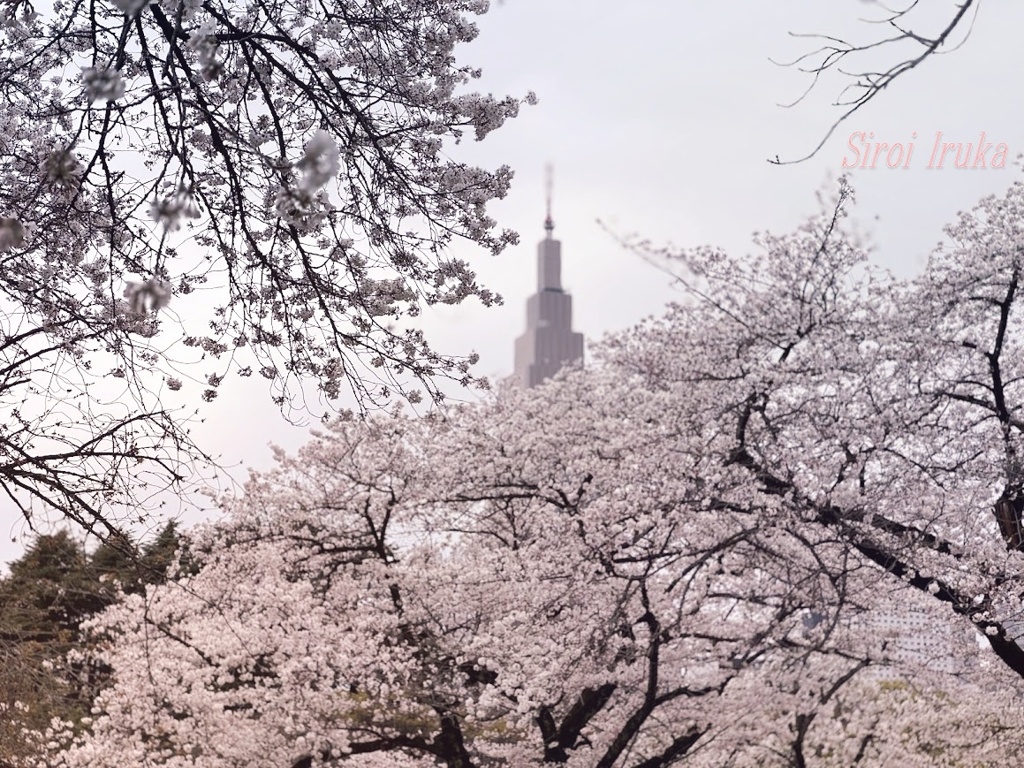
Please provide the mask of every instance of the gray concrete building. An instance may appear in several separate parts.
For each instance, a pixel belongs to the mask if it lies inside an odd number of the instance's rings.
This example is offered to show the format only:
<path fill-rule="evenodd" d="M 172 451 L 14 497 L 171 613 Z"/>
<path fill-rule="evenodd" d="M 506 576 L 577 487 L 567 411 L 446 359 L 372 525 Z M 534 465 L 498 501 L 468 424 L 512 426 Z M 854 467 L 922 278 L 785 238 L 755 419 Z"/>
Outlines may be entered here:
<path fill-rule="evenodd" d="M 519 382 L 527 387 L 534 387 L 558 372 L 563 365 L 573 362 L 582 362 L 584 355 L 584 335 L 572 331 L 572 298 L 561 287 L 561 243 L 552 237 L 553 227 L 549 206 L 545 225 L 546 237 L 538 245 L 537 253 L 538 275 L 537 292 L 527 300 L 527 320 L 525 332 L 515 340 L 515 373 Z"/>

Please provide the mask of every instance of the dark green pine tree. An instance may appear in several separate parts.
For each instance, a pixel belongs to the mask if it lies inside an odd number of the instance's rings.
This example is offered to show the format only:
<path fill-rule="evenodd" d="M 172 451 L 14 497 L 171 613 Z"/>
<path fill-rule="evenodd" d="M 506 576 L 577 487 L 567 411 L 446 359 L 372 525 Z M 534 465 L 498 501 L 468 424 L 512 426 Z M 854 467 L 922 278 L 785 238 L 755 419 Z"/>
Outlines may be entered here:
<path fill-rule="evenodd" d="M 79 627 L 85 619 L 113 603 L 121 590 L 127 593 L 143 591 L 146 584 L 163 582 L 171 564 L 181 571 L 185 562 L 179 555 L 179 534 L 175 522 L 167 524 L 154 539 L 141 548 L 126 535 L 106 539 L 91 553 L 66 531 L 35 537 L 22 557 L 9 564 L 9 574 L 0 580 L 0 768 L 20 765 L 32 758 L 33 744 L 25 737 L 24 728 L 44 731 L 52 717 L 77 722 L 88 713 L 91 702 L 105 678 L 105 671 L 80 658 L 68 660 L 67 655 L 72 650 L 87 652 Z"/>
<path fill-rule="evenodd" d="M 193 559 L 184 548 L 177 522 L 172 520 L 165 525 L 154 539 L 143 546 L 140 559 L 143 583 L 163 583 L 167 578 L 196 572 L 196 567 Z"/>
<path fill-rule="evenodd" d="M 10 574 L 0 582 L 0 684 L 5 704 L 0 721 L 0 765 L 16 765 L 32 752 L 32 745 L 24 736 L 22 728 L 43 730 L 53 717 L 72 718 L 83 716 L 88 702 L 83 699 L 73 666 L 65 661 L 65 656 L 76 644 L 81 620 L 104 604 L 96 595 L 85 548 L 65 530 L 54 534 L 39 536 L 30 544 L 24 555 L 9 565 Z"/>
<path fill-rule="evenodd" d="M 10 575 L 0 583 L 0 617 L 3 638 L 19 642 L 37 642 L 49 644 L 67 644 L 75 639 L 81 619 L 102 607 L 104 603 L 97 595 L 84 546 L 64 530 L 54 534 L 38 536 L 30 545 L 22 557 L 9 565 Z"/>

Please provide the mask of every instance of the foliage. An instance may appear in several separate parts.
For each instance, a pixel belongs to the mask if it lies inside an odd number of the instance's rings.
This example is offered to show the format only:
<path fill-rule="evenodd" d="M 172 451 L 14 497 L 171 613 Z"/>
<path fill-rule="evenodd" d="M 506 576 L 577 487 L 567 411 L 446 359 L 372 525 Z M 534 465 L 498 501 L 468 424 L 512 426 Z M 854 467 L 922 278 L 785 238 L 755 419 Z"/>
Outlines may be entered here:
<path fill-rule="evenodd" d="M 1017 289 L 1024 250 L 1024 184 L 960 217 L 922 277 L 902 283 L 872 269 L 841 226 L 850 191 L 842 185 L 837 203 L 789 236 L 759 235 L 760 253 L 742 260 L 712 249 L 649 255 L 670 259 L 692 300 L 604 343 L 596 365 L 534 390 L 502 389 L 491 402 L 423 420 L 381 415 L 365 422 L 338 419 L 293 458 L 280 453 L 278 470 L 253 477 L 244 496 L 225 501 L 227 517 L 190 535 L 199 568 L 180 581 L 125 598 L 92 623 L 115 682 L 99 696 L 92 730 L 52 758 L 62 767 L 134 764 L 223 768 L 249 765 L 478 766 L 562 764 L 589 768 L 754 765 L 1004 765 L 1017 763 L 1024 653 L 1013 637 L 1021 610 L 1020 461 L 1024 376 Z M 914 615 L 917 625 L 885 629 L 887 619 Z M 910 642 L 937 637 L 937 657 Z"/>
<path fill-rule="evenodd" d="M 37 9 L 26 0 L 0 2 L 0 402 L 7 427 L 0 436 L 0 486 L 27 517 L 49 507 L 102 535 L 117 533 L 116 503 L 137 511 L 161 488 L 180 486 L 201 453 L 190 439 L 183 414 L 168 407 L 168 393 L 182 389 L 210 402 L 227 376 L 259 374 L 272 382 L 281 407 L 304 407 L 306 394 L 332 402 L 350 388 L 364 404 L 402 392 L 417 398 L 412 381 L 439 398 L 435 375 L 471 383 L 470 359 L 437 354 L 414 325 L 396 321 L 416 317 L 423 306 L 475 298 L 489 305 L 500 298 L 478 284 L 468 264 L 451 256 L 449 246 L 460 239 L 496 253 L 515 238 L 486 216 L 486 203 L 505 194 L 512 172 L 505 166 L 491 172 L 453 160 L 453 148 L 467 132 L 478 140 L 516 114 L 521 101 L 469 92 L 478 71 L 455 61 L 455 48 L 478 33 L 470 18 L 488 7 L 482 0 L 351 0 L 323 3 L 259 0 L 253 3 L 115 0 L 96 3 L 61 0 Z"/>
<path fill-rule="evenodd" d="M 10 574 L 0 581 L 0 671 L 0 765 L 20 764 L 38 751 L 40 738 L 54 719 L 78 723 L 90 712 L 93 695 L 107 682 L 105 669 L 87 661 L 80 626 L 84 619 L 115 602 L 122 593 L 140 593 L 146 584 L 161 582 L 177 547 L 176 525 L 166 525 L 155 540 L 139 549 L 128 537 L 104 542 L 90 553 L 66 531 L 36 537 L 21 558 L 10 564 Z"/>

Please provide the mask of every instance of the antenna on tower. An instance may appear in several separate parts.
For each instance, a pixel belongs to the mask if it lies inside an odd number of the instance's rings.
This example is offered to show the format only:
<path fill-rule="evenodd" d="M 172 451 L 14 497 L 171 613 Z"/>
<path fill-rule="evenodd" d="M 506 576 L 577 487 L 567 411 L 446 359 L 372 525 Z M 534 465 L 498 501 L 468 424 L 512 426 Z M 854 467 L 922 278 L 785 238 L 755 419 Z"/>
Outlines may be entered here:
<path fill-rule="evenodd" d="M 551 212 L 552 208 L 553 170 L 552 164 L 548 163 L 545 167 L 545 182 L 546 204 L 546 216 L 544 226 L 548 237 L 550 238 L 554 225 Z"/>

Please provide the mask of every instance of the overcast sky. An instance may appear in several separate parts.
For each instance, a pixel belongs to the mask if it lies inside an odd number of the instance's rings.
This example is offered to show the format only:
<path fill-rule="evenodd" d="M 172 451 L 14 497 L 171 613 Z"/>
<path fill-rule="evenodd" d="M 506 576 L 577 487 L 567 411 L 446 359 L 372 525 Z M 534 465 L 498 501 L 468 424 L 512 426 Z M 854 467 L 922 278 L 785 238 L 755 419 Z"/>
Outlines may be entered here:
<path fill-rule="evenodd" d="M 505 295 L 505 306 L 487 311 L 470 304 L 446 312 L 431 330 L 440 347 L 454 352 L 470 346 L 481 353 L 481 371 L 498 377 L 511 373 L 513 340 L 525 326 L 525 298 L 534 289 L 534 248 L 543 234 L 545 162 L 555 167 L 554 217 L 556 237 L 563 241 L 563 283 L 574 296 L 575 327 L 591 338 L 627 327 L 659 309 L 674 295 L 665 276 L 622 249 L 600 224 L 623 236 L 634 233 L 683 247 L 710 244 L 748 252 L 751 234 L 759 230 L 787 231 L 816 210 L 815 193 L 833 181 L 855 157 L 848 144 L 854 132 L 874 133 L 874 142 L 916 144 L 908 168 L 855 169 L 851 176 L 859 200 L 855 213 L 879 263 L 904 276 L 920 269 L 947 222 L 984 195 L 1003 191 L 1020 172 L 1015 158 L 1024 148 L 1024 129 L 1014 73 L 1022 70 L 1015 33 L 1024 27 L 1024 3 L 983 2 L 968 40 L 959 50 L 927 60 L 839 128 L 814 158 L 795 165 L 773 166 L 767 158 L 796 159 L 811 151 L 839 113 L 831 104 L 846 81 L 826 78 L 803 104 L 782 108 L 806 90 L 810 78 L 796 69 L 773 65 L 811 51 L 819 44 L 788 32 L 877 38 L 884 30 L 858 20 L 878 15 L 877 5 L 859 0 L 787 0 L 769 3 L 753 0 L 710 3 L 658 0 L 576 3 L 547 0 L 505 0 L 482 19 L 480 39 L 464 50 L 465 61 L 484 67 L 483 89 L 517 95 L 533 89 L 541 100 L 468 153 L 483 164 L 508 163 L 517 171 L 512 193 L 493 210 L 500 224 L 519 230 L 523 242 L 497 259 L 477 258 L 481 276 Z M 1005 142 L 1011 155 L 1005 169 L 928 168 L 928 154 L 939 130 L 947 142 Z M 953 16 L 954 1 L 930 0 L 919 30 L 931 33 Z"/>
<path fill-rule="evenodd" d="M 772 166 L 767 158 L 796 159 L 812 150 L 840 112 L 830 105 L 846 81 L 826 77 L 802 104 L 783 109 L 810 85 L 808 74 L 774 64 L 812 51 L 819 43 L 789 33 L 821 33 L 850 38 L 877 37 L 885 31 L 858 20 L 879 17 L 878 5 L 862 0 L 736 0 L 712 3 L 689 0 L 590 0 L 504 0 L 479 20 L 479 40 L 459 50 L 460 62 L 484 69 L 478 88 L 498 95 L 536 92 L 540 101 L 481 143 L 455 147 L 457 158 L 492 167 L 508 163 L 516 174 L 511 194 L 491 211 L 501 226 L 520 231 L 522 243 L 496 258 L 465 248 L 458 254 L 475 264 L 484 283 L 503 294 L 505 305 L 487 310 L 474 303 L 426 315 L 427 334 L 442 352 L 481 354 L 478 372 L 498 378 L 512 373 L 514 339 L 525 327 L 525 300 L 535 287 L 535 245 L 543 235 L 545 163 L 553 163 L 555 236 L 563 242 L 563 284 L 574 296 L 574 325 L 592 340 L 659 312 L 674 295 L 665 276 L 622 248 L 610 233 L 635 234 L 684 247 L 714 243 L 736 252 L 748 251 L 752 231 L 788 231 L 816 209 L 815 193 L 836 180 L 854 132 L 873 132 L 875 142 L 916 144 L 909 168 L 856 169 L 851 176 L 857 195 L 856 218 L 869 236 L 875 261 L 904 276 L 915 273 L 941 235 L 942 226 L 985 194 L 1000 193 L 1019 175 L 1018 153 L 1024 150 L 1024 126 L 1019 105 L 1019 31 L 1024 28 L 1024 2 L 982 2 L 969 38 L 958 50 L 928 60 L 839 128 L 814 158 L 794 165 Z M 282 421 L 258 381 L 249 388 L 205 406 L 197 436 L 228 465 L 270 466 L 269 441 L 295 448 L 307 433 Z M 1005 169 L 928 169 L 928 154 L 937 131 L 945 141 L 1006 143 L 1010 156 Z M 933 33 L 956 9 L 953 0 L 929 0 L 918 31 Z"/>

